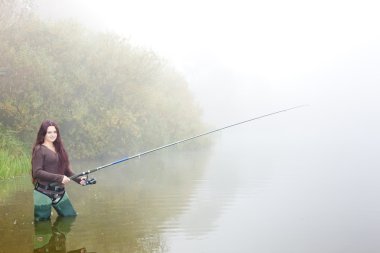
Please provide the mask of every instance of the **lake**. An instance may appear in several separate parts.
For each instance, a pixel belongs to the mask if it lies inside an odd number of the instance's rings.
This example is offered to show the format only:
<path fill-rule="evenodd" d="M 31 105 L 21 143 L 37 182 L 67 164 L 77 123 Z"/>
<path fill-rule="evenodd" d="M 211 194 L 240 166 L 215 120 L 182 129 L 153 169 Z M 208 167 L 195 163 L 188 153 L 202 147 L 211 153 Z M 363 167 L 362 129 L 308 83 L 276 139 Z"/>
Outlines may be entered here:
<path fill-rule="evenodd" d="M 29 177 L 1 181 L 0 200 L 0 252 L 42 252 L 47 249 L 51 252 L 200 252 L 285 253 L 380 252 L 380 205 L 376 201 L 380 199 L 378 147 L 377 125 L 363 129 L 357 124 L 351 124 L 314 113 L 307 112 L 284 114 L 228 129 L 208 137 L 215 143 L 209 150 L 186 151 L 171 147 L 92 174 L 98 181 L 96 185 L 82 187 L 72 182 L 66 189 L 79 216 L 74 219 L 69 218 L 59 219 L 54 211 L 50 222 L 33 223 L 32 185 Z M 94 168 L 105 163 L 92 162 L 72 164 L 76 172 Z"/>

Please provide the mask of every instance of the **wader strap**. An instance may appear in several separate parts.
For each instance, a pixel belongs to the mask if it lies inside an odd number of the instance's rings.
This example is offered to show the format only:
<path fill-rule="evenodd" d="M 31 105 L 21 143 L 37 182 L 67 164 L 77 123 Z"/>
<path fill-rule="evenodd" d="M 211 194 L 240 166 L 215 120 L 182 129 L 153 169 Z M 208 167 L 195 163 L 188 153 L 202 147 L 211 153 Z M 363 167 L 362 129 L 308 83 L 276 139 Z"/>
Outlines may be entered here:
<path fill-rule="evenodd" d="M 64 187 L 60 186 L 53 186 L 47 185 L 43 185 L 37 182 L 35 185 L 35 189 L 38 190 L 38 189 L 42 190 L 46 190 L 58 192 L 64 191 Z"/>

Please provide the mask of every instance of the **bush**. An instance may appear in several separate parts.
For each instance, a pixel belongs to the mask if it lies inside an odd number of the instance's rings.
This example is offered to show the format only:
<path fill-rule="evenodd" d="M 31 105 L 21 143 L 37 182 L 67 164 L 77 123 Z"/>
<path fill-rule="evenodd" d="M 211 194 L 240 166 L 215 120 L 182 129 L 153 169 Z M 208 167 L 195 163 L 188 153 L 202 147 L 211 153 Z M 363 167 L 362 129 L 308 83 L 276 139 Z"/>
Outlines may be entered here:
<path fill-rule="evenodd" d="M 6 129 L 12 129 L 23 142 L 29 145 L 34 142 L 37 130 L 43 120 L 50 119 L 58 123 L 68 152 L 72 158 L 90 158 L 108 155 L 118 155 L 140 151 L 145 148 L 157 146 L 202 132 L 201 112 L 194 102 L 184 77 L 162 59 L 149 50 L 134 47 L 127 41 L 117 35 L 91 32 L 76 24 L 67 22 L 55 23 L 43 22 L 32 15 L 21 15 L 18 20 L 0 31 L 0 67 L 3 71 L 0 77 L 0 121 Z"/>

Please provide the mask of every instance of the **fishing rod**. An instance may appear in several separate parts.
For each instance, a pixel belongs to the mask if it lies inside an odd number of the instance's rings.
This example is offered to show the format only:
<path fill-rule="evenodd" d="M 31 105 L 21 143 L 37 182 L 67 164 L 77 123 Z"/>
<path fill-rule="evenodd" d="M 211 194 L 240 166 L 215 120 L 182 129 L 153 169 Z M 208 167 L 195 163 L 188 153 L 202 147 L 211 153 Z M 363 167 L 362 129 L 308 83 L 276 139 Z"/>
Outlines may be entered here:
<path fill-rule="evenodd" d="M 176 145 L 180 143 L 186 142 L 203 136 L 223 130 L 229 128 L 242 124 L 252 121 L 277 114 L 288 111 L 298 108 L 306 106 L 307 105 L 301 105 L 289 108 L 263 115 L 243 121 L 229 125 L 210 131 L 191 137 L 184 139 L 171 143 L 152 149 L 139 153 L 129 157 L 125 157 L 119 160 L 100 166 L 94 169 L 82 172 L 74 175 L 70 177 L 70 179 L 74 179 L 81 176 L 85 176 L 89 174 L 93 173 L 105 168 L 136 158 L 138 158 L 147 154 Z M 87 184 L 95 184 L 97 180 L 93 179 L 88 179 L 86 180 Z"/>

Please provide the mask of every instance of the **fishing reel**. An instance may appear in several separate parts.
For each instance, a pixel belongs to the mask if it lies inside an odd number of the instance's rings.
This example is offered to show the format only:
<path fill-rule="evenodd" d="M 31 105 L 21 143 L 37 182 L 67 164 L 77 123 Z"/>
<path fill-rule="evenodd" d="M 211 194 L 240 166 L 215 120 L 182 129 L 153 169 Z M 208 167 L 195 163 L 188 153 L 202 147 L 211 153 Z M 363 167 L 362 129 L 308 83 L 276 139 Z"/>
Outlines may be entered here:
<path fill-rule="evenodd" d="M 84 186 L 96 184 L 96 179 L 94 178 L 89 178 L 87 174 L 85 181 L 85 185 Z"/>

